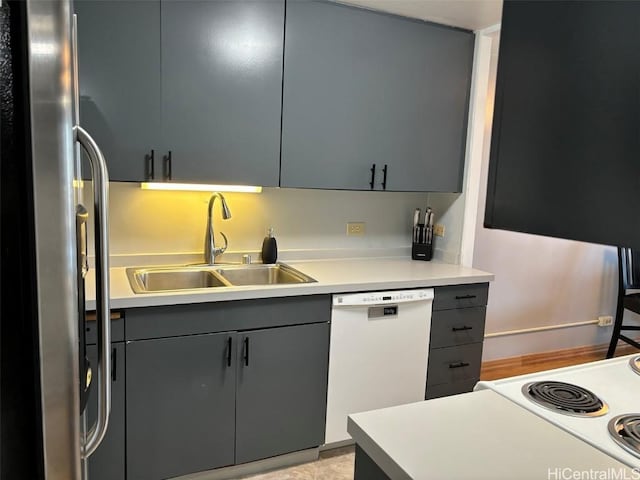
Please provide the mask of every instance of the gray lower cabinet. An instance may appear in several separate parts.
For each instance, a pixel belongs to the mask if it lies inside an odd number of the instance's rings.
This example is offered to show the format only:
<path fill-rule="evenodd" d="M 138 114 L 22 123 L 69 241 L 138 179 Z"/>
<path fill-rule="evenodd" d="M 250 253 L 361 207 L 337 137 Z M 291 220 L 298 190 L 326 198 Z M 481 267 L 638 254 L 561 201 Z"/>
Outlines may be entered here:
<path fill-rule="evenodd" d="M 430 399 L 472 391 L 480 377 L 486 308 L 488 296 L 488 284 L 457 285 L 435 288 L 431 325 L 426 390 L 425 398 Z"/>
<path fill-rule="evenodd" d="M 160 137 L 161 119 L 160 93 L 161 89 L 160 66 L 160 0 L 137 1 L 93 0 L 76 0 L 73 7 L 78 16 L 78 54 L 80 97 L 80 123 L 94 138 L 103 152 L 107 161 L 110 180 L 121 181 L 143 181 L 152 177 L 160 178 L 158 155 L 158 141 Z M 90 178 L 91 173 L 86 162 L 83 166 L 83 178 Z"/>
<path fill-rule="evenodd" d="M 424 191 L 461 191 L 474 40 L 473 32 L 329 2 L 299 0 L 287 2 L 283 85 L 281 186 L 361 190 Z M 375 176 L 371 170 L 375 163 Z"/>
<path fill-rule="evenodd" d="M 324 440 L 327 386 L 329 342 L 329 323 L 314 324 L 259 330 L 240 334 L 236 410 L 236 463 L 242 463 L 321 445 Z"/>
<path fill-rule="evenodd" d="M 127 442 L 127 480 L 158 480 L 234 464 L 236 363 L 233 359 L 234 350 L 233 333 L 221 333 L 127 342 Z"/>
<path fill-rule="evenodd" d="M 133 309 L 127 312 L 126 423 L 127 480 L 159 480 L 256 460 L 319 446 L 324 440 L 328 370 L 330 295 L 310 296 Z M 229 331 L 233 324 L 242 331 Z M 205 327 L 215 332 L 204 333 Z"/>
<path fill-rule="evenodd" d="M 111 378 L 112 382 L 111 413 L 107 432 L 101 444 L 90 458 L 88 464 L 90 480 L 125 480 L 125 452 L 124 448 L 125 440 L 125 346 L 123 342 L 113 343 L 111 352 L 112 366 Z M 93 385 L 89 395 L 87 420 L 89 428 L 95 422 L 97 411 L 97 386 Z M 94 371 L 97 367 L 97 345 L 87 345 L 87 352 L 88 357 Z M 94 375 L 94 381 L 98 378 Z"/>
<path fill-rule="evenodd" d="M 284 24 L 284 0 L 224 1 L 166 1 L 162 0 L 162 123 L 166 174 L 170 173 L 172 180 L 197 181 L 201 183 L 248 184 L 278 187 L 279 179 L 281 103 Z"/>

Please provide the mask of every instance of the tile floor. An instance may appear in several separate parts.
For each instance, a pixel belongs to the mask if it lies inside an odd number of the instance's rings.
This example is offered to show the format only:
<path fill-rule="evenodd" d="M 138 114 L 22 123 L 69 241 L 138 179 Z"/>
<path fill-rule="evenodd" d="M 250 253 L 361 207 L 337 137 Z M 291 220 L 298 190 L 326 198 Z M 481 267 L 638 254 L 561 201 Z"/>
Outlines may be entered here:
<path fill-rule="evenodd" d="M 320 452 L 319 460 L 287 468 L 250 476 L 240 477 L 244 480 L 353 480 L 355 448 L 352 446 Z"/>

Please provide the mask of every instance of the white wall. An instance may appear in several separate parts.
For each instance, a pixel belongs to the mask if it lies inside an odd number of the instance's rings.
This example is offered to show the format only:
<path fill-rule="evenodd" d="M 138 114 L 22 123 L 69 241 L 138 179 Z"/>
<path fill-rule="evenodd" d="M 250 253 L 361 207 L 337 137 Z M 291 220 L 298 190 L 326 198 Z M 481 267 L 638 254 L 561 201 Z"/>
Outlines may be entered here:
<path fill-rule="evenodd" d="M 225 195 L 233 217 L 225 221 L 221 220 L 219 205 L 214 206 L 215 228 L 229 236 L 229 252 L 251 252 L 259 251 L 268 227 L 273 225 L 280 250 L 321 250 L 352 249 L 355 253 L 371 249 L 396 255 L 401 251 L 408 255 L 410 250 L 412 214 L 416 207 L 424 208 L 427 202 L 427 193 L 360 192 L 266 188 L 259 194 L 247 194 L 229 193 Z M 146 254 L 185 253 L 201 253 L 203 248 L 207 206 L 209 194 L 198 192 L 174 192 L 141 190 L 138 183 L 110 183 L 110 250 L 114 256 Z M 359 237 L 346 235 L 346 224 L 349 220 L 366 222 L 366 235 Z M 85 197 L 89 197 L 90 185 L 85 186 Z"/>
<path fill-rule="evenodd" d="M 615 315 L 617 288 L 617 256 L 615 248 L 533 235 L 483 228 L 485 201 L 479 201 L 473 266 L 494 273 L 497 279 L 491 284 L 487 312 L 486 337 L 483 358 L 487 360 L 538 352 L 605 343 L 610 340 L 611 328 L 598 327 L 594 324 L 546 330 L 539 332 L 500 335 L 505 332 L 540 327 L 552 327 L 595 320 L 600 315 Z M 480 191 L 480 199 L 486 198 L 486 188 L 497 55 L 497 45 L 493 52 L 484 146 Z"/>

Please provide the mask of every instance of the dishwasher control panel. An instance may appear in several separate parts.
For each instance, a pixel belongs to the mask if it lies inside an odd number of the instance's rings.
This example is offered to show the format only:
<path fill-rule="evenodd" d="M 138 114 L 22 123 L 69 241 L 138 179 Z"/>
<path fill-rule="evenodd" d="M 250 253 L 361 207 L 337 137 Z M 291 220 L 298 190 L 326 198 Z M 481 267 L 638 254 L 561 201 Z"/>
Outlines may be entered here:
<path fill-rule="evenodd" d="M 338 295 L 333 296 L 333 306 L 350 306 L 373 305 L 381 305 L 433 300 L 434 294 L 433 289 L 417 289 L 415 290 L 389 291 L 383 292 L 370 292 L 354 294 Z"/>

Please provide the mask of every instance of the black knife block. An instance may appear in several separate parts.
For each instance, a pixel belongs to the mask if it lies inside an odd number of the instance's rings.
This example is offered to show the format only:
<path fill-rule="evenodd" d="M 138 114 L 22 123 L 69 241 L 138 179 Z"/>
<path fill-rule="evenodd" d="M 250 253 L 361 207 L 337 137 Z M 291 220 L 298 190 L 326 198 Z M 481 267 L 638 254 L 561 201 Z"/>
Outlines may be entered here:
<path fill-rule="evenodd" d="M 412 260 L 430 261 L 433 256 L 433 242 L 429 243 L 412 243 Z"/>

